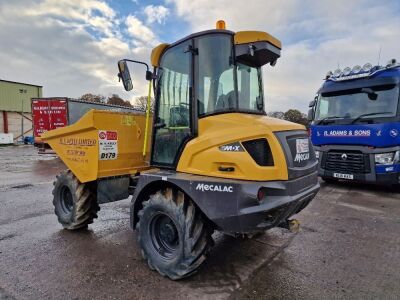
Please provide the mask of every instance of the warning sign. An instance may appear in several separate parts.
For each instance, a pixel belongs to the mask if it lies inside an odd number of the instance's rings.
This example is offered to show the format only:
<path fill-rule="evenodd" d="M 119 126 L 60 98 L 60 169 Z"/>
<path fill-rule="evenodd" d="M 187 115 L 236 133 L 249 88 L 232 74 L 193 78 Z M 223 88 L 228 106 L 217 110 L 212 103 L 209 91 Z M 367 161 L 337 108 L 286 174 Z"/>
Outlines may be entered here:
<path fill-rule="evenodd" d="M 296 139 L 296 152 L 299 153 L 305 153 L 309 152 L 309 144 L 308 139 Z"/>
<path fill-rule="evenodd" d="M 115 131 L 104 131 L 100 130 L 98 135 L 99 137 L 99 159 L 102 160 L 113 160 L 117 159 L 118 155 L 118 139 L 117 132 Z"/>

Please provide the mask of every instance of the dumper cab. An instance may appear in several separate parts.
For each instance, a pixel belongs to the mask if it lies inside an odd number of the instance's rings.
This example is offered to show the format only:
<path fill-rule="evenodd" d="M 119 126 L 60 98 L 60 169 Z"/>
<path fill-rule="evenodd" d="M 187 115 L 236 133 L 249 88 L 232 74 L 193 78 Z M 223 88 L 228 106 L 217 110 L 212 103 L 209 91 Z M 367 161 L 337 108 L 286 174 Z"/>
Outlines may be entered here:
<path fill-rule="evenodd" d="M 234 32 L 222 28 L 192 34 L 172 44 L 161 44 L 152 51 L 151 61 L 154 68 L 152 76 L 156 98 L 152 137 L 150 165 L 163 170 L 142 173 L 134 197 L 131 220 L 133 228 L 138 220 L 137 214 L 141 207 L 141 198 L 147 197 L 143 194 L 152 184 L 156 185 L 159 180 L 166 180 L 187 193 L 207 215 L 217 228 L 225 232 L 240 233 L 261 230 L 276 226 L 289 217 L 276 210 L 269 221 L 265 221 L 265 212 L 272 207 L 295 204 L 290 210 L 290 215 L 303 209 L 315 195 L 319 188 L 316 175 L 317 159 L 303 125 L 266 117 L 262 73 L 262 67 L 268 65 L 274 66 L 280 56 L 281 42 L 265 32 L 250 31 Z M 125 60 L 119 62 L 121 76 L 128 90 L 133 87 L 131 79 L 125 76 L 129 71 Z M 218 208 L 210 210 L 211 203 Z M 253 212 L 247 214 L 246 209 Z"/>

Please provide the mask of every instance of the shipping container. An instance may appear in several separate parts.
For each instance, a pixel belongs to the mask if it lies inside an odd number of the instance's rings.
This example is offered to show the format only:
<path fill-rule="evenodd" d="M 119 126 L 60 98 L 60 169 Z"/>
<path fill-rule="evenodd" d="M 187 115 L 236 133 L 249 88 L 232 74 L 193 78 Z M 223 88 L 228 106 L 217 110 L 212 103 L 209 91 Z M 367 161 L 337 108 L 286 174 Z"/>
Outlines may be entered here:
<path fill-rule="evenodd" d="M 42 142 L 41 137 L 42 134 L 47 131 L 73 124 L 77 121 L 87 112 L 92 109 L 137 113 L 144 113 L 141 111 L 136 109 L 123 106 L 113 105 L 102 103 L 91 102 L 75 99 L 63 97 L 54 97 L 50 98 L 31 98 L 32 112 L 32 117 L 34 141 L 35 146 L 39 147 L 41 153 L 45 151 L 45 150 L 50 148 L 46 143 Z"/>

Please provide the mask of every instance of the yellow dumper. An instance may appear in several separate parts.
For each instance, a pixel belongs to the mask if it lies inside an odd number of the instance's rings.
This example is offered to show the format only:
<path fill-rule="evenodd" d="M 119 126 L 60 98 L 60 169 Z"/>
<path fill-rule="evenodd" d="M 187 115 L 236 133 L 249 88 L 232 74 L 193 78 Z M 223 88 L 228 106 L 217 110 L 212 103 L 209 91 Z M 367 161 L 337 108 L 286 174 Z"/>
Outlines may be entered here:
<path fill-rule="evenodd" d="M 288 228 L 298 224 L 290 217 L 306 207 L 319 190 L 316 157 L 304 126 L 267 117 L 265 109 L 261 67 L 267 65 L 274 66 L 280 56 L 281 42 L 265 32 L 253 31 L 233 32 L 225 29 L 224 21 L 217 21 L 217 29 L 192 34 L 172 44 L 161 44 L 154 49 L 151 56 L 153 71 L 143 62 L 125 59 L 118 62 L 119 74 L 127 91 L 133 88 L 127 62 L 140 64 L 146 67 L 146 78 L 149 82 L 149 100 L 152 85 L 155 93 L 155 111 L 151 119 L 149 101 L 146 115 L 95 111 L 89 112 L 73 125 L 45 133 L 43 137 L 60 156 L 70 170 L 58 176 L 53 190 L 55 211 L 60 223 L 67 229 L 75 229 L 87 226 L 95 217 L 101 203 L 124 199 L 132 194 L 131 215 L 131 227 L 136 230 L 141 251 L 150 268 L 172 279 L 179 279 L 193 274 L 204 261 L 212 244 L 211 233 L 217 230 L 233 235 L 251 234 L 278 226 Z"/>

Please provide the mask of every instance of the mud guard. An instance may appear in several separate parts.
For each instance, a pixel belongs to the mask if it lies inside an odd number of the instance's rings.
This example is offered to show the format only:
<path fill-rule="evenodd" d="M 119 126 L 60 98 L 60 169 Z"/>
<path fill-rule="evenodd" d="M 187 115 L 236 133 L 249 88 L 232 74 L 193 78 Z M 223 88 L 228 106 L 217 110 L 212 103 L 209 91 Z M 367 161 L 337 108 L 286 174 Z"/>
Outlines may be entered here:
<path fill-rule="evenodd" d="M 318 192 L 319 186 L 316 171 L 305 176 L 288 181 L 274 181 L 262 182 L 224 179 L 163 170 L 152 170 L 141 174 L 131 204 L 131 227 L 134 228 L 137 221 L 137 212 L 140 208 L 141 202 L 146 200 L 153 185 L 156 190 L 166 186 L 175 186 L 187 194 L 197 205 L 210 221 L 214 223 L 217 229 L 229 233 L 252 233 L 278 226 L 282 221 L 305 208 Z M 265 196 L 260 202 L 257 198 L 259 188 L 265 189 Z"/>

